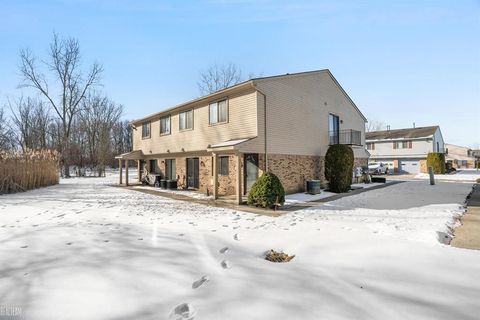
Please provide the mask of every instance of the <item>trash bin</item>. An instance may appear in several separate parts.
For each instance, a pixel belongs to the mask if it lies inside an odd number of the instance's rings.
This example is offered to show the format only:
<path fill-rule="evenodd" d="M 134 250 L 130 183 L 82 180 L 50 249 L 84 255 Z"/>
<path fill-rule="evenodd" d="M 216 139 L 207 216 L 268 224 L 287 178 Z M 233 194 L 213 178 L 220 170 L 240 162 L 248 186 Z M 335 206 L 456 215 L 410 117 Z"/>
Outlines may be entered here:
<path fill-rule="evenodd" d="M 307 193 L 312 195 L 321 193 L 321 191 L 320 187 L 321 181 L 319 180 L 308 180 L 307 183 Z"/>
<path fill-rule="evenodd" d="M 160 187 L 161 176 L 159 175 L 155 175 L 154 178 L 154 184 L 153 182 L 154 187 Z"/>
<path fill-rule="evenodd" d="M 166 185 L 167 189 L 177 189 L 177 180 L 166 180 Z"/>
<path fill-rule="evenodd" d="M 167 189 L 167 180 L 165 179 L 161 179 L 160 182 L 160 188 L 165 189 Z"/>

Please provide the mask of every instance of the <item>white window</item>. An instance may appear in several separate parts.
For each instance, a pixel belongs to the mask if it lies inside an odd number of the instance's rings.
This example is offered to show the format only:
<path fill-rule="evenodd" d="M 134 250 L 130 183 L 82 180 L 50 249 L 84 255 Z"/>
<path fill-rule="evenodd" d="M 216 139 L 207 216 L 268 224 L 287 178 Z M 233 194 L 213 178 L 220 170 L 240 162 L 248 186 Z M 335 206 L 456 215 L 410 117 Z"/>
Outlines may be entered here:
<path fill-rule="evenodd" d="M 193 110 L 188 110 L 190 111 L 186 111 L 179 114 L 179 130 L 186 130 L 193 129 Z"/>
<path fill-rule="evenodd" d="M 398 142 L 394 142 L 393 145 L 394 149 L 412 149 L 412 141 L 396 141 Z"/>
<path fill-rule="evenodd" d="M 170 124 L 170 116 L 166 116 L 161 118 L 160 119 L 160 133 L 161 135 L 166 134 L 170 134 L 171 125 Z"/>
<path fill-rule="evenodd" d="M 228 116 L 227 100 L 223 100 L 209 104 L 209 118 L 210 124 L 222 123 L 227 122 Z"/>
<path fill-rule="evenodd" d="M 150 127 L 151 123 L 149 122 L 144 122 L 146 123 L 142 123 L 142 138 L 150 138 Z"/>

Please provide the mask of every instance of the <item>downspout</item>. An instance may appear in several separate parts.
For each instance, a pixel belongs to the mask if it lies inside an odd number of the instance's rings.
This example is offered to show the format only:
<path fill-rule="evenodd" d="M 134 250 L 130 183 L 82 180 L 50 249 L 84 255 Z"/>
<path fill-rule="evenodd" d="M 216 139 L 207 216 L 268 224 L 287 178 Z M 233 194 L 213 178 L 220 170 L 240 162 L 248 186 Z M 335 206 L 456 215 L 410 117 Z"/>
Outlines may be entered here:
<path fill-rule="evenodd" d="M 264 168 L 266 173 L 268 170 L 268 162 L 267 143 L 267 100 L 266 96 L 263 92 L 258 89 L 254 83 L 252 83 L 252 84 L 256 91 L 262 95 L 264 99 L 264 149 L 265 166 Z"/>

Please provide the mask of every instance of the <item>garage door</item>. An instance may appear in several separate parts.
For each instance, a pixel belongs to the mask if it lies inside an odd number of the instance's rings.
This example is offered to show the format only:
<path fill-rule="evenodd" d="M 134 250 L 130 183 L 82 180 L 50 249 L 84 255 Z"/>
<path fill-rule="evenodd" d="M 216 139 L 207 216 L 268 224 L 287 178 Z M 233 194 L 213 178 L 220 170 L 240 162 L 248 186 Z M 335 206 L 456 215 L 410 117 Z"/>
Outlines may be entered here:
<path fill-rule="evenodd" d="M 415 174 L 420 172 L 420 162 L 417 160 L 399 160 L 400 164 L 399 164 L 403 173 L 406 173 Z"/>

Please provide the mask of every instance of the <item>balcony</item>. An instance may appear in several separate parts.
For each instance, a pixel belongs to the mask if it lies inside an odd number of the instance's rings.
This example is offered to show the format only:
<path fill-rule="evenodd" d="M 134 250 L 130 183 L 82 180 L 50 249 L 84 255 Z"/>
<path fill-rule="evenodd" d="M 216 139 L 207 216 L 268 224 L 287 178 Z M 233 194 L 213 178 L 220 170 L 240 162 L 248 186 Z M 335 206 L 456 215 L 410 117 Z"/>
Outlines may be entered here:
<path fill-rule="evenodd" d="M 329 145 L 341 144 L 346 145 L 362 146 L 361 131 L 350 129 L 346 129 L 348 130 L 333 131 L 329 132 Z"/>

